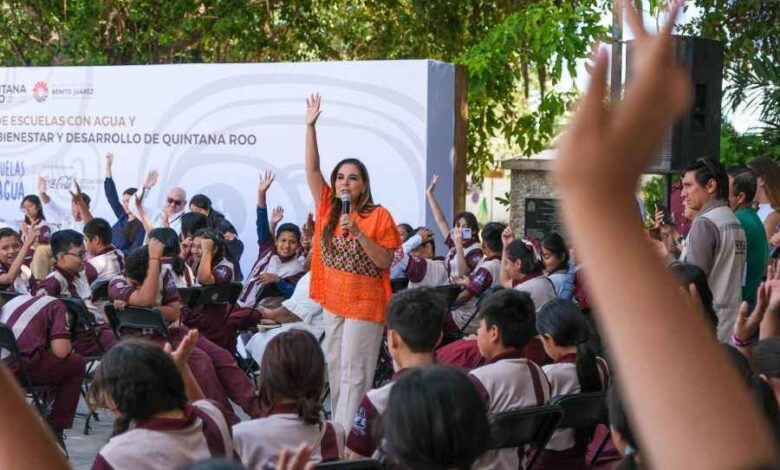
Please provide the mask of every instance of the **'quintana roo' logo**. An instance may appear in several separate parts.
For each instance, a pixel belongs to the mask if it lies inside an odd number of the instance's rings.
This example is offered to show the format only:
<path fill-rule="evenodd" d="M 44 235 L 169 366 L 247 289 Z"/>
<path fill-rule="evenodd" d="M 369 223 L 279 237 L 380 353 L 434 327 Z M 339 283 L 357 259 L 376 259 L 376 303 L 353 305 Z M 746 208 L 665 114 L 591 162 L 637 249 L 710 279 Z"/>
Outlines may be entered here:
<path fill-rule="evenodd" d="M 47 83 L 44 81 L 39 81 L 34 84 L 32 93 L 35 100 L 39 102 L 44 102 L 48 97 L 49 92 Z"/>

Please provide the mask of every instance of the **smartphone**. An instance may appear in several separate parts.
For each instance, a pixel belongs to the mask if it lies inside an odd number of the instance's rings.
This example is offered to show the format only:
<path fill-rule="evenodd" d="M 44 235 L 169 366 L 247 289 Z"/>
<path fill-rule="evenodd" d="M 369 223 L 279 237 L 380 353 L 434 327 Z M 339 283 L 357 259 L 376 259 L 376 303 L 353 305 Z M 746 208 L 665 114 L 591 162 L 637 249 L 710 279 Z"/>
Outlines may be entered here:
<path fill-rule="evenodd" d="M 473 238 L 472 237 L 472 232 L 471 228 L 462 228 L 461 231 L 462 237 L 464 240 Z"/>

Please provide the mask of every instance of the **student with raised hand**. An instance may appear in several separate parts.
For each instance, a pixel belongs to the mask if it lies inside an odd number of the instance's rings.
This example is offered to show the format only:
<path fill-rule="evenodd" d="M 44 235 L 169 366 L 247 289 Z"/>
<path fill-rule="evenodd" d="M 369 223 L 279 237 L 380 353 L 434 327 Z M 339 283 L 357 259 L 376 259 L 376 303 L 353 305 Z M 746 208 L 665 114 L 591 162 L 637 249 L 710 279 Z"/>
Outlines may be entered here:
<path fill-rule="evenodd" d="M 270 229 L 267 204 L 267 193 L 276 177 L 271 171 L 260 175 L 257 197 L 256 222 L 258 245 L 259 249 L 257 258 L 246 278 L 234 310 L 225 323 L 226 342 L 230 344 L 230 350 L 234 351 L 239 330 L 259 324 L 263 317 L 260 296 L 265 296 L 272 289 L 285 299 L 291 298 L 297 283 L 304 273 L 303 264 L 298 257 L 301 233 L 297 225 L 290 223 L 285 223 L 279 226 L 274 235 Z"/>
<path fill-rule="evenodd" d="M 393 360 L 394 375 L 392 381 L 381 387 L 369 391 L 363 398 L 348 436 L 346 444 L 352 458 L 368 458 L 373 455 L 379 443 L 377 436 L 381 418 L 387 407 L 388 399 L 392 389 L 400 376 L 409 370 L 434 363 L 434 350 L 441 340 L 442 336 L 441 325 L 447 310 L 446 302 L 434 290 L 426 288 L 404 290 L 395 294 L 388 305 L 386 318 L 387 324 L 388 349 Z"/>
<path fill-rule="evenodd" d="M 572 302 L 561 299 L 556 299 L 543 306 L 536 317 L 536 328 L 541 338 L 546 353 L 554 362 L 542 367 L 550 383 L 552 396 L 558 396 L 607 390 L 609 383 L 609 370 L 606 362 L 595 354 L 587 344 L 588 334 L 588 326 L 584 317 Z M 534 466 L 543 469 L 587 469 L 586 455 L 591 435 L 582 431 L 571 429 L 558 429 L 553 435 Z"/>
<path fill-rule="evenodd" d="M 450 250 L 445 257 L 445 261 L 451 283 L 455 283 L 458 278 L 470 275 L 476 267 L 483 255 L 478 236 L 480 228 L 476 217 L 473 213 L 466 211 L 457 214 L 454 220 L 452 231 L 450 228 L 446 218 L 435 196 L 435 188 L 438 182 L 439 176 L 435 174 L 426 192 L 426 196 L 441 234 Z M 460 236 L 456 236 L 454 229 L 460 229 Z"/>
<path fill-rule="evenodd" d="M 379 453 L 386 469 L 400 469 L 463 470 L 470 469 L 487 448 L 490 436 L 485 406 L 475 388 L 458 369 L 429 365 L 404 373 L 391 390 L 386 410 L 381 421 Z"/>
<path fill-rule="evenodd" d="M 34 243 L 37 237 L 37 229 L 24 228 L 28 235 L 22 237 L 13 229 L 7 227 L 0 229 L 0 290 L 25 294 L 29 293 L 31 288 L 30 284 L 32 276 L 30 268 L 24 265 L 24 259 L 27 252 Z"/>
<path fill-rule="evenodd" d="M 133 197 L 140 201 L 147 192 L 157 183 L 158 173 L 153 170 L 148 173 L 142 185 L 142 191 L 139 197 L 137 188 L 131 187 L 123 190 L 121 202 L 113 179 L 112 170 L 114 158 L 114 153 L 107 153 L 105 163 L 104 191 L 108 202 L 118 221 L 112 226 L 112 239 L 116 247 L 122 251 L 124 255 L 128 255 L 131 251 L 143 245 L 146 234 L 143 223 L 131 212 L 131 204 Z"/>
<path fill-rule="evenodd" d="M 444 258 L 435 256 L 435 243 L 432 232 L 425 227 L 421 227 L 416 230 L 414 237 L 420 236 L 422 240 L 421 244 L 410 252 L 399 264 L 403 264 L 404 275 L 409 279 L 408 289 L 423 287 L 434 287 L 446 285 L 450 282 Z"/>
<path fill-rule="evenodd" d="M 325 376 L 325 365 L 324 356 L 317 340 L 307 331 L 294 329 L 274 337 L 269 344 L 260 367 L 259 398 L 264 417 L 238 424 L 233 428 L 235 449 L 241 460 L 249 468 L 272 468 L 278 461 L 283 448 L 304 443 L 312 446 L 314 451 L 310 459 L 316 462 L 324 462 L 342 459 L 344 452 L 344 430 L 337 424 L 322 419 L 322 398 Z"/>
<path fill-rule="evenodd" d="M 163 285 L 165 277 L 170 277 L 177 287 L 192 287 L 195 283 L 195 276 L 191 269 L 180 255 L 181 251 L 179 236 L 172 228 L 163 227 L 151 229 L 148 233 L 149 239 L 155 239 L 159 241 L 164 245 L 164 249 L 161 259 L 161 285 Z"/>
<path fill-rule="evenodd" d="M 635 80 L 628 85 L 624 100 L 610 108 L 605 107 L 607 55 L 603 49 L 598 53 L 590 86 L 561 143 L 555 173 L 561 197 L 562 217 L 577 249 L 578 259 L 587 266 L 588 286 L 600 313 L 601 323 L 621 377 L 621 384 L 649 465 L 659 468 L 751 468 L 772 463 L 777 456 L 770 433 L 750 395 L 707 328 L 706 321 L 651 250 L 635 217 L 633 195 L 642 172 L 650 165 L 671 125 L 689 108 L 691 80 L 676 62 L 674 43 L 670 34 L 681 5 L 673 2 L 667 23 L 657 38 L 646 34 L 639 13 L 626 1 L 626 17 L 635 37 L 633 46 L 639 60 L 633 62 Z M 697 368 L 678 360 L 682 357 L 697 357 Z"/>
<path fill-rule="evenodd" d="M 59 229 L 72 229 L 78 231 L 82 231 L 84 224 L 89 220 L 85 220 L 83 216 L 82 205 L 88 210 L 91 200 L 88 195 L 82 194 L 79 188 L 75 194 L 71 192 L 73 198 L 68 208 L 62 207 L 47 194 L 47 181 L 43 176 L 39 176 L 38 181 L 38 194 L 49 215 L 51 222 L 55 224 Z M 78 184 L 73 180 L 73 184 L 78 188 Z"/>
<path fill-rule="evenodd" d="M 385 309 L 392 293 L 390 283 L 390 268 L 395 250 L 401 245 L 396 225 L 388 209 L 374 203 L 368 171 L 364 163 L 357 159 L 345 159 L 336 164 L 331 173 L 329 184 L 322 175 L 315 125 L 321 113 L 321 97 L 316 93 L 307 100 L 305 159 L 305 169 L 309 188 L 316 204 L 315 231 L 313 242 L 311 297 L 323 306 L 327 329 L 326 346 L 330 388 L 335 420 L 345 428 L 350 427 L 362 397 L 371 387 L 380 347 L 384 326 Z M 350 214 L 341 214 L 342 204 L 341 197 L 350 197 Z"/>
<path fill-rule="evenodd" d="M 169 344 L 165 351 L 147 340 L 133 339 L 123 341 L 103 357 L 93 380 L 88 400 L 95 405 L 109 409 L 116 415 L 114 434 L 98 453 L 92 467 L 95 470 L 130 469 L 164 470 L 177 468 L 212 457 L 233 458 L 231 431 L 222 409 L 215 403 L 205 400 L 187 365 L 188 357 L 197 340 L 197 331 L 192 330 L 183 340 L 176 351 L 172 353 Z"/>

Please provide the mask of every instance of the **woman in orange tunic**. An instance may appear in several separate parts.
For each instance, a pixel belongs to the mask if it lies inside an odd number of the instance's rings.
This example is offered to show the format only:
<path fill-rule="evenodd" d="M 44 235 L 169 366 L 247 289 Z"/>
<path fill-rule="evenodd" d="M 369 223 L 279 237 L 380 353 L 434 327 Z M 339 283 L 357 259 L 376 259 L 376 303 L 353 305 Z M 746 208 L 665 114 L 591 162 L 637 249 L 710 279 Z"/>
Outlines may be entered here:
<path fill-rule="evenodd" d="M 321 172 L 315 125 L 320 114 L 321 97 L 316 93 L 307 100 L 305 165 L 308 184 L 316 204 L 316 216 L 312 259 L 310 296 L 323 306 L 326 325 L 326 347 L 333 417 L 344 429 L 350 429 L 362 397 L 371 387 L 384 327 L 385 309 L 391 295 L 390 280 L 390 267 L 394 252 L 400 244 L 397 227 L 389 211 L 373 202 L 368 172 L 364 164 L 356 159 L 345 159 L 338 163 L 332 172 L 329 185 Z M 341 197 L 347 193 L 351 201 L 349 214 L 341 214 Z"/>

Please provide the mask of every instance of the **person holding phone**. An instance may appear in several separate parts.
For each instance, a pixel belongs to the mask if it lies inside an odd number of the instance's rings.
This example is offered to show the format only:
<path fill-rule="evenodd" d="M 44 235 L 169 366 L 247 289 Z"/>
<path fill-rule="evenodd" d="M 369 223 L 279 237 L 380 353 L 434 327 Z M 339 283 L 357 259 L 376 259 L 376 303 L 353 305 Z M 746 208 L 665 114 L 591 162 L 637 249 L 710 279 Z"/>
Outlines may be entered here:
<path fill-rule="evenodd" d="M 431 182 L 426 191 L 426 197 L 433 213 L 437 226 L 449 249 L 445 259 L 445 263 L 450 283 L 455 284 L 459 278 L 471 275 L 484 256 L 478 235 L 480 229 L 478 221 L 473 213 L 466 211 L 457 214 L 454 220 L 452 231 L 450 228 L 446 218 L 435 196 L 434 192 L 440 175 L 434 174 Z"/>

